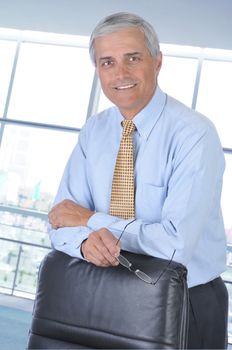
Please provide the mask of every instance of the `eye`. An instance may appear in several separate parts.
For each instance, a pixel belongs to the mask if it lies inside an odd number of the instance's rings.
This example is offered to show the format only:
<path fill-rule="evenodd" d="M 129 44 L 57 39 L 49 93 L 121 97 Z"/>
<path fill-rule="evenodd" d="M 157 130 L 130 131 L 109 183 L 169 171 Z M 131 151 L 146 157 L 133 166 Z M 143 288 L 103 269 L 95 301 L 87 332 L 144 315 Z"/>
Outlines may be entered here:
<path fill-rule="evenodd" d="M 138 62 L 142 59 L 138 56 L 136 55 L 132 56 L 129 57 L 129 62 L 134 63 Z"/>
<path fill-rule="evenodd" d="M 101 62 L 101 67 L 106 68 L 107 68 L 113 65 L 113 61 L 111 60 L 105 60 Z"/>

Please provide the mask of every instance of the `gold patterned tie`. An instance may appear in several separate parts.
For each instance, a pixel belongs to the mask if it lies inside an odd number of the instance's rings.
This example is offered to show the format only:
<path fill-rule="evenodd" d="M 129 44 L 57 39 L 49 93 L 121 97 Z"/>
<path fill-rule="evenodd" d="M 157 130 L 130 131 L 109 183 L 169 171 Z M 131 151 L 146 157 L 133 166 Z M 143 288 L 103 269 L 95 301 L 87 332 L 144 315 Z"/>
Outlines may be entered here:
<path fill-rule="evenodd" d="M 111 200 L 110 205 L 110 213 L 111 215 L 127 219 L 135 217 L 134 198 L 134 171 L 133 148 L 133 132 L 135 131 L 135 127 L 134 123 L 130 120 L 125 120 L 122 122 L 123 128 L 123 133 L 118 154 L 117 156 L 114 173 L 112 184 Z"/>

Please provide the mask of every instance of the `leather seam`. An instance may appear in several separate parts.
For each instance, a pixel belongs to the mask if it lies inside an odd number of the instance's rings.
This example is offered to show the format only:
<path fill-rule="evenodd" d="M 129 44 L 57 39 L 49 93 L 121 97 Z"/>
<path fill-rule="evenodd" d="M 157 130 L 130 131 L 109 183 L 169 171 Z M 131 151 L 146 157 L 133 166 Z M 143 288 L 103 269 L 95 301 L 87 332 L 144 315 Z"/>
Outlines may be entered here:
<path fill-rule="evenodd" d="M 115 336 L 116 337 L 122 337 L 127 339 L 131 339 L 141 341 L 150 342 L 151 344 L 153 343 L 157 343 L 157 342 L 158 341 L 153 342 L 155 341 L 148 340 L 145 338 L 140 338 L 130 337 L 126 335 L 113 333 L 114 332 L 108 332 L 103 330 L 99 330 L 94 328 L 80 326 L 78 325 L 74 325 L 58 321 L 53 320 L 46 318 L 42 318 L 34 316 L 35 319 L 43 321 L 44 320 L 64 325 L 82 329 L 87 330 L 87 331 L 92 330 L 98 333 L 104 333 Z M 172 344 L 165 342 L 165 343 L 161 341 L 157 344 L 173 345 Z M 41 335 L 42 334 L 35 333 L 32 329 L 32 333 L 39 335 Z"/>

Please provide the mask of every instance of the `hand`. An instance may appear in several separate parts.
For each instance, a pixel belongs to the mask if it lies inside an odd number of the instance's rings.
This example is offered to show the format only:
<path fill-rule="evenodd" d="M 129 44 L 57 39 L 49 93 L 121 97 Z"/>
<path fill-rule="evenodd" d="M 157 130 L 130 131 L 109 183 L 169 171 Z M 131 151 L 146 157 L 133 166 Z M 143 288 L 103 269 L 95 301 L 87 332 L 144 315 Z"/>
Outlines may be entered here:
<path fill-rule="evenodd" d="M 49 222 L 51 224 L 52 228 L 57 229 L 63 227 L 88 226 L 87 225 L 89 218 L 95 213 L 90 210 L 79 205 L 71 200 L 67 199 L 66 199 L 54 206 L 48 214 Z"/>
<path fill-rule="evenodd" d="M 89 234 L 88 239 L 83 242 L 81 247 L 82 253 L 86 260 L 98 266 L 105 267 L 118 265 L 117 257 L 119 256 L 120 252 L 120 241 L 117 245 L 117 239 L 107 228 L 102 228 Z"/>

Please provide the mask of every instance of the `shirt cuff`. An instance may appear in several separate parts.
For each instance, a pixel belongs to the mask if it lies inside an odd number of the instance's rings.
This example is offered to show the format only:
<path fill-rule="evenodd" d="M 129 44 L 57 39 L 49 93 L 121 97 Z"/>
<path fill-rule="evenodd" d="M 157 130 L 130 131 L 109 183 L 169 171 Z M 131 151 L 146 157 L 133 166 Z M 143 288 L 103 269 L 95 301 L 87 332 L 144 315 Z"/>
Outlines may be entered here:
<path fill-rule="evenodd" d="M 85 259 L 82 255 L 80 249 L 80 245 L 78 246 L 71 244 L 67 244 L 63 243 L 65 244 L 53 246 L 53 248 L 66 254 L 72 257 L 73 257 L 77 258 L 81 260 L 85 260 Z"/>
<path fill-rule="evenodd" d="M 70 227 L 66 228 L 60 228 L 57 230 L 51 230 L 49 233 L 52 245 L 54 249 L 61 251 L 73 257 L 75 257 L 83 260 L 83 257 L 80 250 L 81 245 L 84 240 L 88 238 L 88 234 L 92 231 L 89 228 L 85 227 Z"/>
<path fill-rule="evenodd" d="M 108 214 L 102 213 L 96 212 L 98 213 L 93 214 L 88 221 L 87 226 L 94 231 L 99 230 L 99 229 L 104 227 L 106 228 L 117 222 L 119 219 L 116 217 L 112 216 Z"/>

